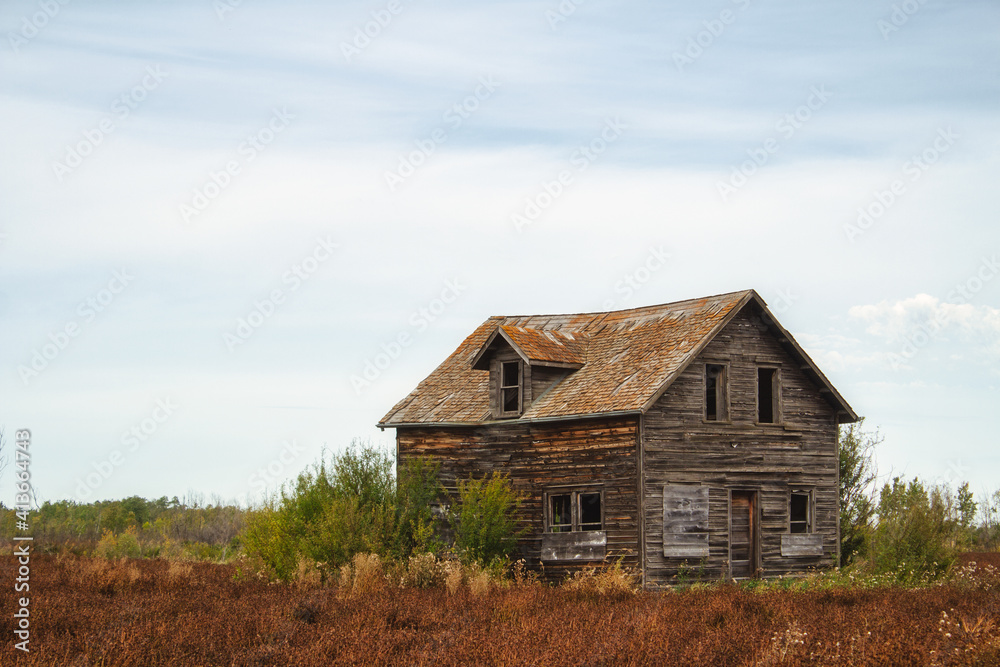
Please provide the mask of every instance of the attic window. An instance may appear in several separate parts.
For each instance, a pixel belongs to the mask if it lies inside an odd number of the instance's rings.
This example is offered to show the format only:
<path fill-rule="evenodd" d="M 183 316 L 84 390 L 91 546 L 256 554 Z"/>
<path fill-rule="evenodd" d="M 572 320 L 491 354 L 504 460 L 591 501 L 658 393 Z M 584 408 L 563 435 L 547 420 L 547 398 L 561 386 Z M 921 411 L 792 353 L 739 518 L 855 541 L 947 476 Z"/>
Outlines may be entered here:
<path fill-rule="evenodd" d="M 500 388 L 501 414 L 505 416 L 518 416 L 521 411 L 521 363 L 518 361 L 502 362 L 500 372 L 501 377 Z"/>
<path fill-rule="evenodd" d="M 757 381 L 757 402 L 758 414 L 757 423 L 764 424 L 779 423 L 779 410 L 780 380 L 777 368 L 759 367 Z"/>
<path fill-rule="evenodd" d="M 719 364 L 706 364 L 705 381 L 705 420 L 710 421 L 728 421 L 727 398 L 727 377 L 726 366 Z"/>

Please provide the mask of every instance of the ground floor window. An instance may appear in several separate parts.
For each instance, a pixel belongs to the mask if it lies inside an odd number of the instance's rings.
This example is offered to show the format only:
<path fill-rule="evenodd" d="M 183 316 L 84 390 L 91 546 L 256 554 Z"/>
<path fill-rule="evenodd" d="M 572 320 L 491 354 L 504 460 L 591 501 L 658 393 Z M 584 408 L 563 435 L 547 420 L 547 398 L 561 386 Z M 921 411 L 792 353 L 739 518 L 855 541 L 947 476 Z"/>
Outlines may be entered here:
<path fill-rule="evenodd" d="M 794 534 L 808 533 L 812 532 L 811 492 L 807 490 L 793 489 L 790 494 L 789 507 L 789 532 Z"/>
<path fill-rule="evenodd" d="M 601 491 L 592 489 L 554 492 L 547 494 L 546 514 L 547 532 L 561 532 L 598 531 L 603 530 L 603 500 Z"/>

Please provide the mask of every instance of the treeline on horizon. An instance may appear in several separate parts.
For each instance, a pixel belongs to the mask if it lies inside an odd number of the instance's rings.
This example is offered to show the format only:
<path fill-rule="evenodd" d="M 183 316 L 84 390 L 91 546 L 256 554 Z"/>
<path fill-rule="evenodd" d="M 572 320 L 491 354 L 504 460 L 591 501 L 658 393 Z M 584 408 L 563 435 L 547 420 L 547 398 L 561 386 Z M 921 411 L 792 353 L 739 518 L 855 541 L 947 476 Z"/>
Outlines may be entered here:
<path fill-rule="evenodd" d="M 340 554 L 330 561 L 349 560 L 357 551 L 373 550 L 372 543 L 396 544 L 383 555 L 406 556 L 421 550 L 441 556 L 447 546 L 435 542 L 429 503 L 442 492 L 437 481 L 428 477 L 415 486 L 411 481 L 395 479 L 395 466 L 388 454 L 365 442 L 354 442 L 345 454 L 312 465 L 258 506 L 246 508 L 214 496 L 208 505 L 200 494 L 151 500 L 140 497 L 82 503 L 73 500 L 47 501 L 31 513 L 30 524 L 35 547 L 43 552 L 114 557 L 158 557 L 171 559 L 229 561 L 241 555 L 264 556 L 272 571 L 291 570 L 302 556 L 323 563 L 325 554 Z M 879 486 L 876 474 L 875 455 L 881 436 L 864 430 L 863 422 L 842 428 L 840 439 L 842 566 L 855 564 L 880 573 L 904 566 L 933 576 L 947 570 L 958 552 L 1000 550 L 1000 489 L 977 502 L 966 483 L 956 487 L 897 477 Z M 9 541 L 16 533 L 16 512 L 0 503 L 0 540 Z M 277 553 L 271 533 L 287 533 L 294 545 L 284 544 L 285 553 Z M 388 508 L 396 513 L 396 527 L 387 529 Z M 355 525 L 338 526 L 345 515 L 353 515 Z M 350 544 L 358 533 L 371 533 L 362 543 Z M 379 502 L 364 502 L 370 496 Z"/>
<path fill-rule="evenodd" d="M 67 552 L 82 555 L 101 555 L 98 548 L 102 540 L 106 543 L 121 536 L 133 537 L 137 547 L 122 555 L 189 558 L 201 560 L 225 560 L 236 554 L 240 546 L 239 536 L 245 526 L 246 509 L 234 504 L 225 504 L 220 500 L 206 505 L 200 496 L 192 494 L 182 500 L 175 496 L 169 499 L 165 496 L 152 500 L 134 496 L 119 500 L 107 500 L 82 503 L 72 500 L 46 501 L 30 514 L 30 532 L 37 549 L 47 552 Z M 15 533 L 16 523 L 15 510 L 0 503 L 0 538 L 10 540 Z"/>

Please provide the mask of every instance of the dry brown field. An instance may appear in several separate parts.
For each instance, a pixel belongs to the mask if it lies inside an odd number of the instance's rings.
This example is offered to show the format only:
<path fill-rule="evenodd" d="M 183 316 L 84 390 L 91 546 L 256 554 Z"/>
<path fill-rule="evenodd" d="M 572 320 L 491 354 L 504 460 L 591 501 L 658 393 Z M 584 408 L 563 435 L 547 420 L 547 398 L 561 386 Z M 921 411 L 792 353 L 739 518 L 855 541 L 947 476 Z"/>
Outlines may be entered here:
<path fill-rule="evenodd" d="M 1000 665 L 1000 586 L 995 578 L 913 589 L 836 587 L 823 590 L 747 590 L 723 584 L 669 592 L 605 595 L 536 584 L 509 585 L 486 590 L 401 587 L 379 578 L 358 589 L 268 583 L 259 579 L 235 580 L 235 566 L 146 560 L 112 562 L 72 556 L 31 557 L 31 653 L 13 650 L 12 594 L 15 562 L 9 555 L 0 559 L 0 586 L 4 605 L 0 633 L 5 639 L 1 664 L 79 666 L 228 665 L 722 665 Z"/>

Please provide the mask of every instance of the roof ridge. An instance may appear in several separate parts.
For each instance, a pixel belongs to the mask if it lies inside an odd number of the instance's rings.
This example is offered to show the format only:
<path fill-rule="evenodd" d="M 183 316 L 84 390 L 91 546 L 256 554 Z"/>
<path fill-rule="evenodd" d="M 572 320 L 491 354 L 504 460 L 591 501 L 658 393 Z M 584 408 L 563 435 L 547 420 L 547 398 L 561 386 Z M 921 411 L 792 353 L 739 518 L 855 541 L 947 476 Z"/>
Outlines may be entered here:
<path fill-rule="evenodd" d="M 693 303 L 726 297 L 744 296 L 756 291 L 750 288 L 701 297 L 685 299 L 682 300 L 615 310 L 582 312 L 576 313 L 550 313 L 507 315 L 491 315 L 489 319 L 507 320 L 530 319 L 549 317 L 578 317 L 590 315 L 595 316 L 661 308 L 669 306 L 679 306 L 683 304 Z"/>

